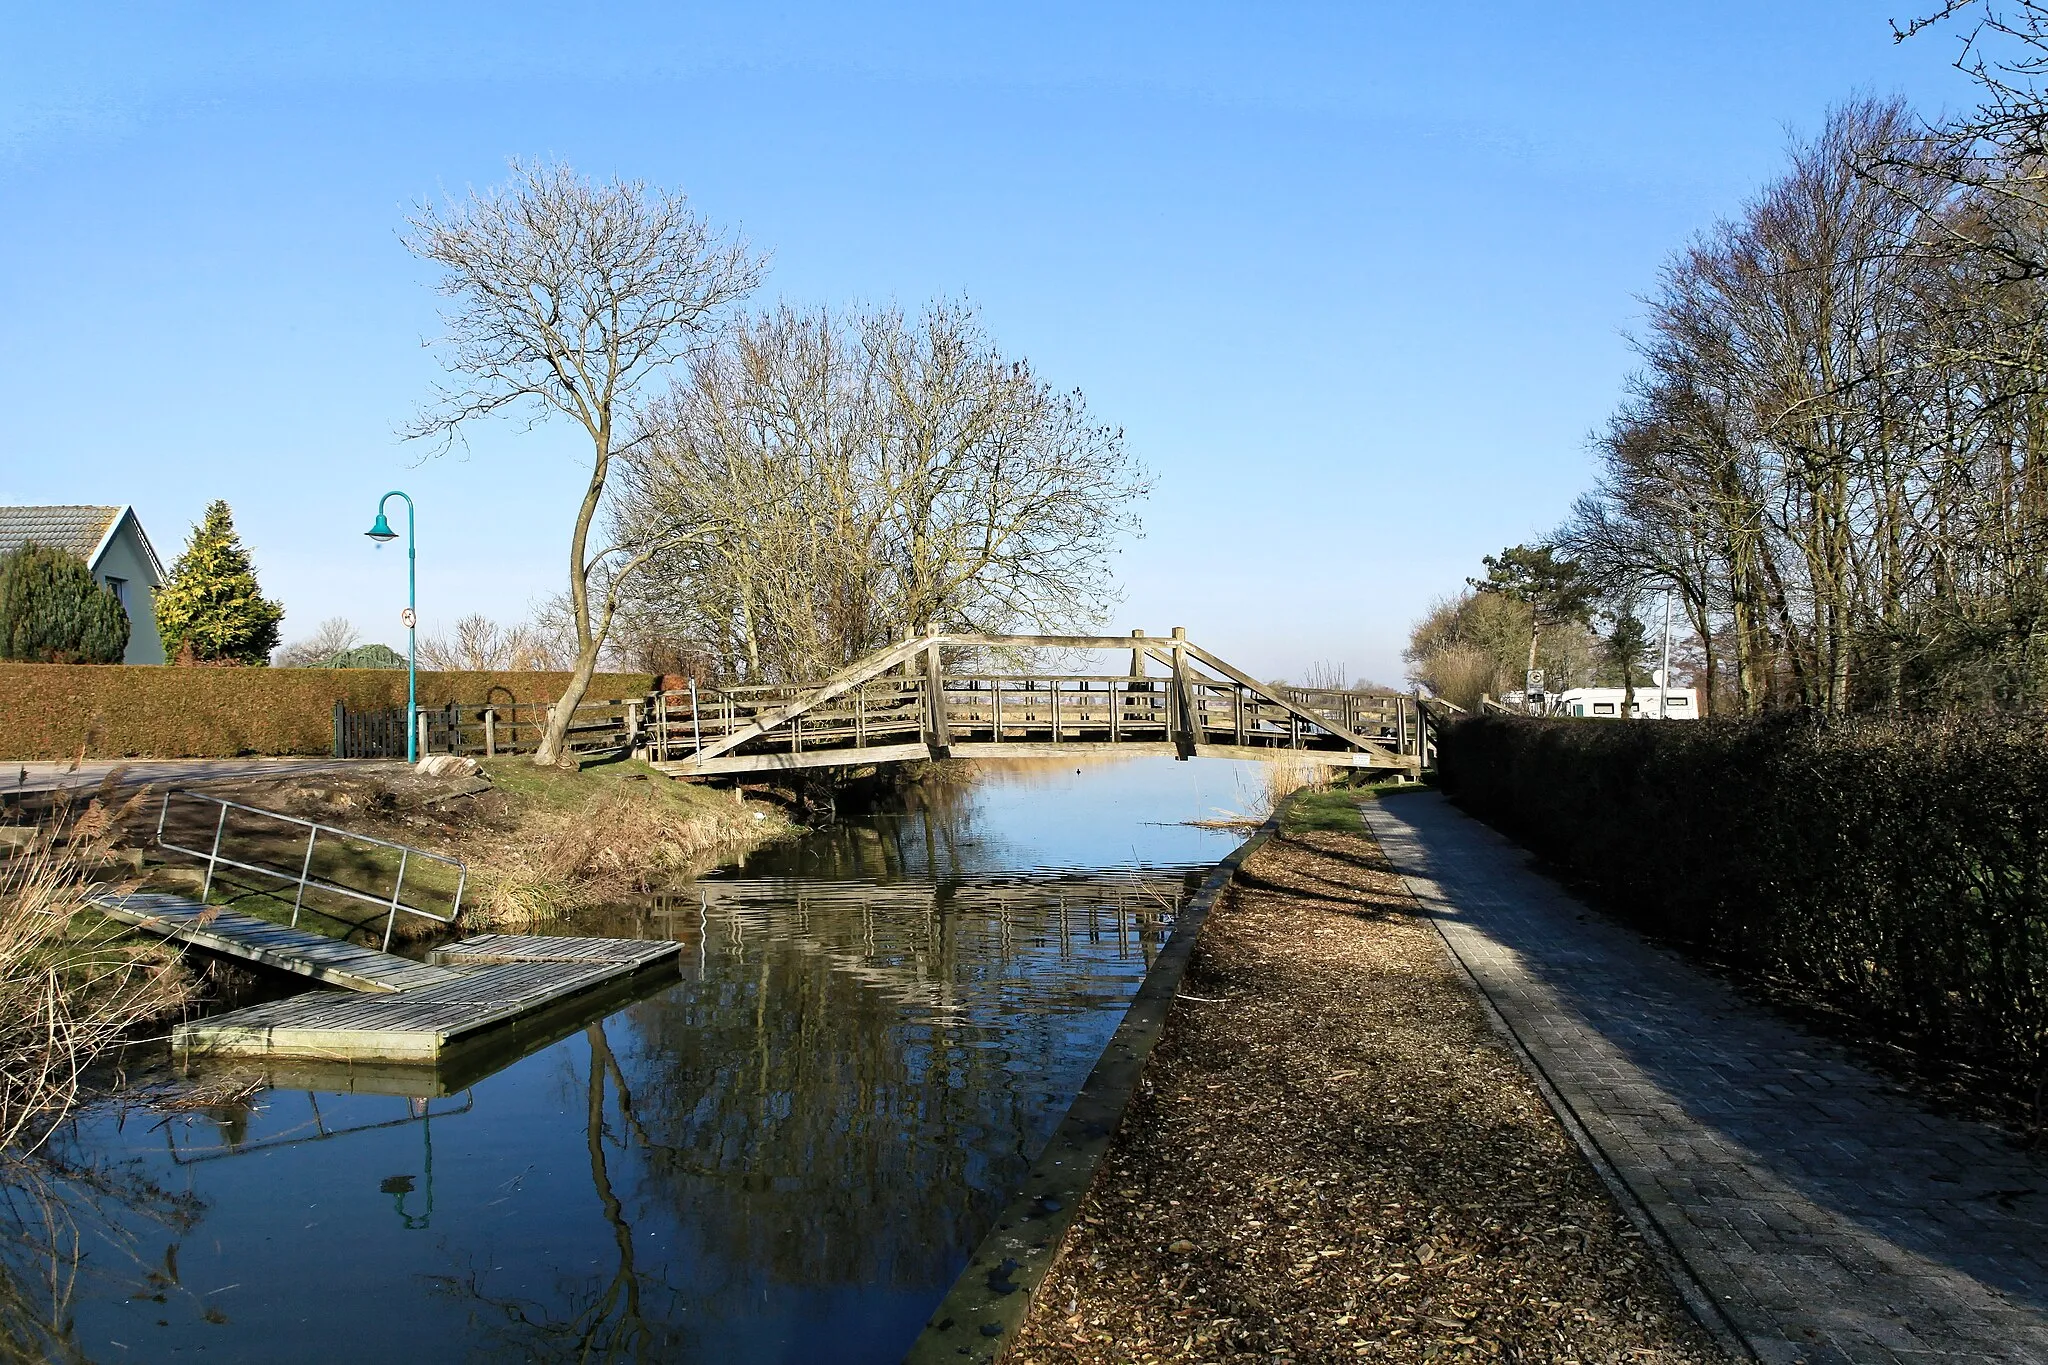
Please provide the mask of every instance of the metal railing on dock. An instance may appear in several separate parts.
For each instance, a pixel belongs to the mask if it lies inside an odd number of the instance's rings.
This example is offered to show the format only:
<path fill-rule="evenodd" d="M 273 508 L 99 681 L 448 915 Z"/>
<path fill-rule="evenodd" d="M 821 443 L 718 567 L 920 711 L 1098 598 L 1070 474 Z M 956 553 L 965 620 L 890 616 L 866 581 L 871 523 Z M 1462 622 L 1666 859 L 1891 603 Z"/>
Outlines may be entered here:
<path fill-rule="evenodd" d="M 187 789 L 167 790 L 159 815 L 155 841 L 159 847 L 205 860 L 207 866 L 199 900 L 206 902 L 216 870 L 223 866 L 277 879 L 295 887 L 291 923 L 296 928 L 309 888 L 385 907 L 384 950 L 390 947 L 397 915 L 401 912 L 443 924 L 452 924 L 459 914 L 466 883 L 466 865 L 463 859 Z M 240 811 L 307 830 L 304 857 L 296 873 L 271 865 L 228 857 L 221 852 L 230 810 Z M 369 892 L 311 875 L 317 843 L 324 833 L 332 845 L 366 845 L 397 851 L 399 856 L 390 896 Z M 407 868 L 415 861 L 427 861 L 454 869 L 457 879 L 451 907 L 446 915 L 403 900 Z M 217 807 L 211 848 L 201 849 L 173 842 L 165 836 L 174 800 L 185 800 Z"/>

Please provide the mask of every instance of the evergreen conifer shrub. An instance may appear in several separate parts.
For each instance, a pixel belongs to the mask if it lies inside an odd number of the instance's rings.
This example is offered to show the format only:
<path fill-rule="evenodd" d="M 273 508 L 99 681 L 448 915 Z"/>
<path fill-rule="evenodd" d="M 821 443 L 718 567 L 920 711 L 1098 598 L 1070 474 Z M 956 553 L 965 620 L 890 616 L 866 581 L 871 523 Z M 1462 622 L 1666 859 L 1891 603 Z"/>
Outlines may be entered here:
<path fill-rule="evenodd" d="M 154 600 L 158 627 L 167 659 L 265 666 L 278 643 L 284 611 L 281 605 L 262 596 L 250 556 L 233 527 L 229 504 L 219 500 L 212 501 Z"/>
<path fill-rule="evenodd" d="M 345 669 L 405 669 L 407 665 L 406 657 L 385 644 L 371 643 L 341 651 L 328 657 L 315 666 L 324 668 Z"/>
<path fill-rule="evenodd" d="M 112 591 L 94 579 L 85 561 L 68 551 L 29 542 L 0 559 L 0 660 L 45 663 L 120 663 L 131 631 L 128 616 Z"/>

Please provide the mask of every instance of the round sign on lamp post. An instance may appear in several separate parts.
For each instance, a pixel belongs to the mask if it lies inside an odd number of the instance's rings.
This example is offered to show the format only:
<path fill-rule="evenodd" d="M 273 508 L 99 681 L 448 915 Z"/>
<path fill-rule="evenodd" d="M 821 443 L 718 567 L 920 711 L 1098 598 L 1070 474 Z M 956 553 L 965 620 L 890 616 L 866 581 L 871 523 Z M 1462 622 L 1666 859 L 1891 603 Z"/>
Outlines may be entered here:
<path fill-rule="evenodd" d="M 398 534 L 389 526 L 384 509 L 391 497 L 403 498 L 407 507 L 408 577 L 408 604 L 400 616 L 408 634 L 407 664 L 408 680 L 408 699 L 406 715 L 406 749 L 408 763 L 417 762 L 418 715 L 416 681 L 416 543 L 413 500 L 404 491 L 392 490 L 380 499 L 374 523 L 366 535 L 380 546 L 396 538 Z"/>

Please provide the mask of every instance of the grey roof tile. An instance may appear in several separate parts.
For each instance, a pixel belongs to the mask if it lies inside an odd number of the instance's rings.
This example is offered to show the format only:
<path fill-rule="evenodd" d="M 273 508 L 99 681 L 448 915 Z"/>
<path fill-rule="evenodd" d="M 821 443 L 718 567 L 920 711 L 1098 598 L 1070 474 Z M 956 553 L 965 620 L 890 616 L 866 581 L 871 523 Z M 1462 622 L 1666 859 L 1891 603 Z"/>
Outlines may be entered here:
<path fill-rule="evenodd" d="M 28 542 L 65 549 L 89 560 L 124 509 L 120 507 L 90 506 L 0 506 L 0 556 L 9 553 Z"/>

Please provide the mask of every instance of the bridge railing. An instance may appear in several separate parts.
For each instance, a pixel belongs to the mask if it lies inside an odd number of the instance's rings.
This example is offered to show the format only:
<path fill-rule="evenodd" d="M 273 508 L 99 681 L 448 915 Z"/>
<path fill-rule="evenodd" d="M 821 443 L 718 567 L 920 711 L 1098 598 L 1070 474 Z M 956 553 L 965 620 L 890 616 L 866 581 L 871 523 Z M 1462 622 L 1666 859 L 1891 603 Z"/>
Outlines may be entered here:
<path fill-rule="evenodd" d="M 1424 722 L 1415 698 L 1401 693 L 1319 689 L 1277 686 L 1274 693 L 1363 737 L 1384 740 L 1403 754 L 1413 753 Z"/>
<path fill-rule="evenodd" d="M 894 676 L 868 681 L 844 695 L 806 711 L 791 721 L 786 731 L 762 737 L 763 742 L 795 752 L 810 747 L 869 747 L 874 744 L 915 741 L 927 724 L 924 679 Z M 670 690 L 656 695 L 647 734 L 649 756 L 656 761 L 680 761 L 757 723 L 762 717 L 809 694 L 810 688 L 773 685 L 741 686 Z"/>
<path fill-rule="evenodd" d="M 1336 747 L 1341 739 L 1258 690 L 1231 681 L 1187 680 L 1184 699 L 1171 678 L 1079 673 L 1056 675 L 953 675 L 940 678 L 943 726 L 949 743 L 1165 743 L 1182 736 L 1200 744 L 1305 748 Z M 931 740 L 936 724 L 925 677 L 894 674 L 864 682 L 749 741 L 749 751 L 790 753 L 912 744 Z M 807 688 L 762 685 L 671 690 L 656 696 L 647 734 L 649 756 L 656 761 L 682 761 L 743 731 L 808 694 Z M 1357 734 L 1398 742 L 1402 732 L 1392 710 L 1374 709 L 1375 698 L 1340 694 L 1344 700 L 1304 707 Z"/>

